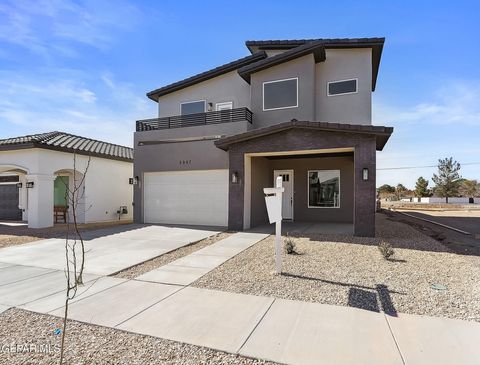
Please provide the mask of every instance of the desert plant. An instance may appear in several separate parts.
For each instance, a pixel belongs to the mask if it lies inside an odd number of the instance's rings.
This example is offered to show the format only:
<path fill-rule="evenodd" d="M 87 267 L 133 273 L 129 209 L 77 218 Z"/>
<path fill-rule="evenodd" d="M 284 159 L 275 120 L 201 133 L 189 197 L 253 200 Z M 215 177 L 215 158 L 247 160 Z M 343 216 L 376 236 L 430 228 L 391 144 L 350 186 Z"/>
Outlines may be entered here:
<path fill-rule="evenodd" d="M 383 257 L 387 260 L 389 260 L 395 253 L 393 248 L 391 244 L 386 241 L 382 240 L 379 244 L 379 249 Z"/>
<path fill-rule="evenodd" d="M 289 254 L 297 254 L 295 242 L 294 242 L 293 238 L 288 235 L 288 232 L 285 238 L 284 248 L 286 253 Z"/>

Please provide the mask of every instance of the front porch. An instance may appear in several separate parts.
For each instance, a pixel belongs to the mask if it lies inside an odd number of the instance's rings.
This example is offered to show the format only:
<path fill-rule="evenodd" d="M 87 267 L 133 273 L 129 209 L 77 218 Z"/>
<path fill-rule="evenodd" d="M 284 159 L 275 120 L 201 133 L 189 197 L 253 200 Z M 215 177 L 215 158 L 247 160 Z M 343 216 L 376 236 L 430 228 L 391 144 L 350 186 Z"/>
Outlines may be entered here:
<path fill-rule="evenodd" d="M 288 155 L 281 153 L 263 154 L 246 154 L 245 159 L 246 170 L 245 178 L 246 226 L 254 227 L 267 224 L 268 220 L 264 199 L 263 188 L 273 186 L 276 176 L 282 176 L 284 188 L 282 214 L 286 222 L 332 223 L 353 225 L 354 201 L 354 154 L 353 149 L 343 149 L 339 150 L 317 150 L 305 152 L 292 152 Z"/>
<path fill-rule="evenodd" d="M 217 147 L 229 152 L 229 167 L 231 178 L 229 185 L 229 228 L 235 230 L 249 229 L 268 223 L 264 199 L 263 188 L 273 186 L 274 175 L 287 175 L 283 184 L 289 192 L 283 202 L 283 216 L 289 218 L 294 222 L 309 222 L 315 224 L 323 224 L 328 223 L 353 225 L 353 233 L 358 236 L 375 236 L 376 166 L 376 150 L 382 149 L 392 132 L 392 128 L 373 126 L 318 122 L 293 121 L 274 125 L 223 138 L 215 142 Z"/>

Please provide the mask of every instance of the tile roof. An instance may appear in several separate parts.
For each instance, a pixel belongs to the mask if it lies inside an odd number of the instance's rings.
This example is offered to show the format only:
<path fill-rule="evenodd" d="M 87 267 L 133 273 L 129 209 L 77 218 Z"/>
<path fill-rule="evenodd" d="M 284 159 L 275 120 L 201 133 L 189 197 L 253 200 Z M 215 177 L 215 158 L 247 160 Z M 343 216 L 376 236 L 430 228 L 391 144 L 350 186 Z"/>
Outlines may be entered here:
<path fill-rule="evenodd" d="M 372 91 L 376 90 L 375 89 L 379 65 L 385 39 L 381 38 L 319 38 L 315 39 L 277 40 L 246 41 L 245 44 L 252 54 L 250 55 L 212 69 L 162 87 L 149 92 L 145 95 L 156 102 L 159 97 L 182 89 L 224 74 L 251 65 L 254 69 L 258 63 L 260 68 L 265 65 L 271 66 L 270 60 L 278 56 L 268 57 L 263 49 L 292 49 L 291 54 L 276 58 L 273 62 L 280 60 L 286 60 L 281 57 L 288 57 L 292 54 L 297 54 L 292 48 L 296 47 L 300 48 L 299 53 L 303 52 L 305 48 L 309 48 L 306 44 L 316 43 L 316 45 L 322 45 L 326 48 L 372 48 Z M 320 48 L 317 48 L 315 55 L 316 59 L 320 57 Z M 250 77 L 244 74 L 242 77 L 247 79 Z"/>
<path fill-rule="evenodd" d="M 265 52 L 261 51 L 220 66 L 185 79 L 162 87 L 147 93 L 147 97 L 157 102 L 159 97 L 178 90 L 215 77 L 235 70 L 241 67 L 268 57 Z"/>
<path fill-rule="evenodd" d="M 224 137 L 214 142 L 217 147 L 226 151 L 233 144 L 260 137 L 280 132 L 285 130 L 297 128 L 321 130 L 319 131 L 351 133 L 375 135 L 376 139 L 376 150 L 382 150 L 393 132 L 393 127 L 354 124 L 340 123 L 322 122 L 300 121 L 293 119 L 290 121 L 281 123 L 261 128 L 256 129 L 230 136 Z"/>
<path fill-rule="evenodd" d="M 247 40 L 245 43 L 248 49 L 253 52 L 252 47 L 259 47 L 260 49 L 263 47 L 270 49 L 273 47 L 277 46 L 280 48 L 290 48 L 305 44 L 305 43 L 318 42 L 322 42 L 326 46 L 343 46 L 347 47 L 354 46 L 371 46 L 377 44 L 382 46 L 386 38 L 380 37 L 376 37 L 372 38 L 323 38 L 305 39 L 283 40 Z"/>
<path fill-rule="evenodd" d="M 246 81 L 250 83 L 250 76 L 251 74 L 265 69 L 294 59 L 308 54 L 313 53 L 316 63 L 325 61 L 325 49 L 322 42 L 312 42 L 303 44 L 303 45 L 294 47 L 286 51 L 276 55 L 242 67 L 238 69 L 239 75 Z"/>
<path fill-rule="evenodd" d="M 42 148 L 56 150 L 66 152 L 74 152 L 80 154 L 104 158 L 128 161 L 133 161 L 133 148 L 123 146 L 88 138 L 57 131 L 43 133 L 4 139 L 0 139 L 0 150 L 11 150 L 29 148 Z"/>
<path fill-rule="evenodd" d="M 277 49 L 291 49 L 309 43 L 322 43 L 326 49 L 358 48 L 372 48 L 372 91 L 375 91 L 378 74 L 383 47 L 385 41 L 385 37 L 375 37 L 373 38 L 325 38 L 307 39 L 285 40 L 254 40 L 246 41 L 245 43 L 247 47 L 252 53 L 268 49 L 272 50 Z"/>

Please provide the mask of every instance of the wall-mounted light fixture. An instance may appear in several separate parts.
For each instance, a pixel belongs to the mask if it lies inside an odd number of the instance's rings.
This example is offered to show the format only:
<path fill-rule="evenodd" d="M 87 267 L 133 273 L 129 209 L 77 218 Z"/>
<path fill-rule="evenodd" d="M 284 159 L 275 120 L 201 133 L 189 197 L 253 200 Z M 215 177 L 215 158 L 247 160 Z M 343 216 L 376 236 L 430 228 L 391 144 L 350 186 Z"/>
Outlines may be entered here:
<path fill-rule="evenodd" d="M 231 181 L 232 183 L 237 184 L 239 181 L 239 175 L 238 171 L 234 171 L 232 174 Z"/>
<path fill-rule="evenodd" d="M 19 183 L 16 183 L 16 187 L 20 189 L 21 189 L 23 185 L 20 181 Z"/>
<path fill-rule="evenodd" d="M 26 182 L 26 188 L 33 188 L 34 186 L 34 182 L 32 181 L 28 181 L 30 182 Z"/>
<path fill-rule="evenodd" d="M 368 179 L 369 172 L 368 168 L 363 168 L 362 173 L 362 177 L 363 181 L 367 181 Z"/>
<path fill-rule="evenodd" d="M 137 176 L 133 177 L 135 178 L 129 178 L 129 184 L 132 185 L 138 185 L 139 181 L 139 177 Z"/>

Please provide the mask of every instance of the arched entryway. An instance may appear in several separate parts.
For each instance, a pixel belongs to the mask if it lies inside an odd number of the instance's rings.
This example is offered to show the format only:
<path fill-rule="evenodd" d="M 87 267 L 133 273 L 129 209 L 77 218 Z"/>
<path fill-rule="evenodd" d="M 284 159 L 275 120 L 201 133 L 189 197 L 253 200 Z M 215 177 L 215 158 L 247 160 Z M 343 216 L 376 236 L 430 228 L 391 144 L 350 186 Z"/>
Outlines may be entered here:
<path fill-rule="evenodd" d="M 84 175 L 78 171 L 70 169 L 57 170 L 54 174 L 53 189 L 54 190 L 53 201 L 54 219 L 55 223 L 64 223 L 63 214 L 64 210 L 66 213 L 65 217 L 69 222 L 73 223 L 75 218 L 76 222 L 81 224 L 85 223 L 85 186 Z"/>

